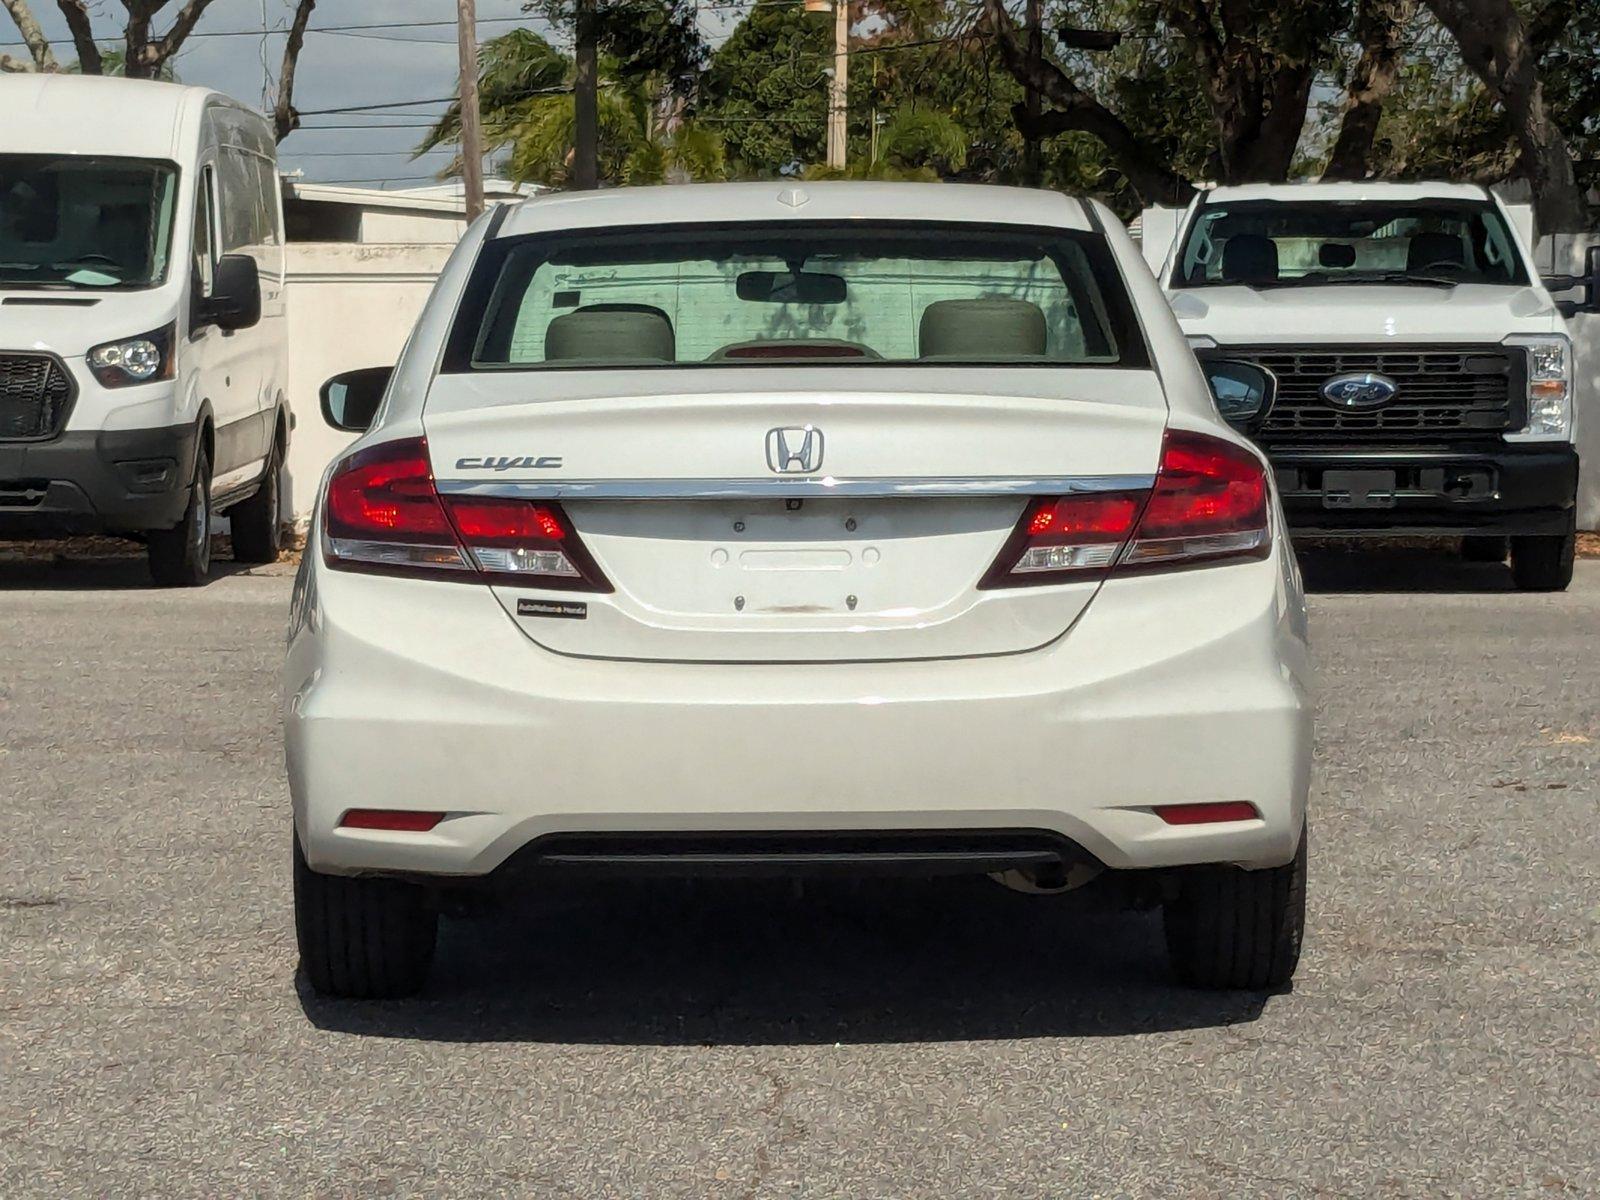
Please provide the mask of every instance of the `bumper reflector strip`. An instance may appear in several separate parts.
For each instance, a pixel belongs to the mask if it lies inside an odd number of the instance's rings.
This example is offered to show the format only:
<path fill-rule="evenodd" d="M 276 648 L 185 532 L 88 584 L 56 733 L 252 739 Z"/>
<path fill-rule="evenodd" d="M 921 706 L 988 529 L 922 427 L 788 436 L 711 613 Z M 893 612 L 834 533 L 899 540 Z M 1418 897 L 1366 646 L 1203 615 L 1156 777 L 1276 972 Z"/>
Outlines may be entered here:
<path fill-rule="evenodd" d="M 1215 802 L 1156 806 L 1153 811 L 1165 822 L 1172 825 L 1186 825 L 1243 821 L 1259 819 L 1259 813 L 1253 805 L 1247 802 Z"/>
<path fill-rule="evenodd" d="M 400 832 L 427 832 L 436 827 L 446 815 L 442 812 L 369 809 L 353 809 L 346 812 L 340 821 L 340 827 Z"/>

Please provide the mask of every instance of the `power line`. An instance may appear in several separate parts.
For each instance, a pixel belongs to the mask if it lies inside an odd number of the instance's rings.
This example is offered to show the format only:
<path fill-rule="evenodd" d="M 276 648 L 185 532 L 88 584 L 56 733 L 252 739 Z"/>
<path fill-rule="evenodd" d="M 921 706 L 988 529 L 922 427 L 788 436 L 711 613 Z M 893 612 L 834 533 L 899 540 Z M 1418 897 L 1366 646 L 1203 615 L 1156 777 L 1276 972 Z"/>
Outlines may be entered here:
<path fill-rule="evenodd" d="M 454 20 L 363 23 L 329 26 L 309 26 L 306 34 L 342 34 L 373 30 L 457 27 Z M 287 27 L 264 27 L 233 30 L 196 30 L 187 35 L 185 42 L 199 38 L 257 37 L 287 34 Z M 511 17 L 486 17 L 478 19 L 477 24 L 504 23 L 531 25 L 541 23 L 524 15 Z M 27 46 L 23 41 L 0 42 L 5 47 Z"/>
<path fill-rule="evenodd" d="M 314 110 L 299 110 L 301 116 L 356 113 L 426 104 L 451 103 L 455 102 L 455 97 L 434 98 L 337 107 Z M 417 114 L 393 114 L 399 116 Z"/>

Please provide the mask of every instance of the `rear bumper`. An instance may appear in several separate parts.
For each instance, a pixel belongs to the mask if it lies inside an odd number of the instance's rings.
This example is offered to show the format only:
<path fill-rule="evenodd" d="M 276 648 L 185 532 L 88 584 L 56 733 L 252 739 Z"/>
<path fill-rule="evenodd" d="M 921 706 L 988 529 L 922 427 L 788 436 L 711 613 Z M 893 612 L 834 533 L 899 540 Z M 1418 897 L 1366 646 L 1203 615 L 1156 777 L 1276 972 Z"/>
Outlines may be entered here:
<path fill-rule="evenodd" d="M 0 443 L 0 537 L 106 532 L 130 532 L 172 528 L 180 522 L 188 505 L 196 432 L 192 425 L 136 430 L 67 432 L 45 443 Z"/>
<path fill-rule="evenodd" d="M 600 661 L 555 654 L 530 642 L 482 586 L 329 572 L 311 546 L 293 604 L 285 697 L 286 756 L 297 830 L 310 865 L 325 872 L 481 876 L 555 835 L 994 831 L 1037 831 L 1069 842 L 1108 867 L 1137 868 L 1216 862 L 1277 866 L 1293 857 L 1304 813 L 1312 745 L 1302 607 L 1285 551 L 1267 561 L 1111 582 L 1067 635 L 1036 652 L 976 659 L 888 663 L 712 664 Z M 448 812 L 428 834 L 340 829 L 343 813 L 359 806 Z M 1165 825 L 1152 805 L 1223 800 L 1251 801 L 1260 819 L 1207 826 Z"/>
<path fill-rule="evenodd" d="M 1389 449 L 1373 450 L 1269 449 L 1287 519 L 1293 532 L 1317 534 L 1471 534 L 1508 535 L 1565 533 L 1577 495 L 1578 455 L 1569 444 L 1504 445 L 1456 450 Z M 1344 491 L 1328 484 L 1328 472 L 1391 471 L 1396 475 L 1394 492 L 1375 507 L 1349 506 Z"/>

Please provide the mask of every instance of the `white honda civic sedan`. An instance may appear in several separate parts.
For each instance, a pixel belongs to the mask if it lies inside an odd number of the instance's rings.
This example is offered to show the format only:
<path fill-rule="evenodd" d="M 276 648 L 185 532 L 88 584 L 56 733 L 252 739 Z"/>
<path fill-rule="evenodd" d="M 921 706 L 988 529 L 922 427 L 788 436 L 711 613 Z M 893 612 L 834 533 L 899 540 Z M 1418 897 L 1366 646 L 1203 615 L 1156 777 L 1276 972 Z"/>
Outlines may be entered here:
<path fill-rule="evenodd" d="M 453 889 L 499 885 L 526 872 L 973 872 L 1044 894 L 1137 871 L 1153 886 L 1178 977 L 1203 987 L 1282 987 L 1296 968 L 1303 925 L 1311 713 L 1303 595 L 1271 475 L 1261 455 L 1223 420 L 1270 406 L 1274 381 L 1247 363 L 1198 364 L 1135 246 L 1104 205 L 1053 193 L 972 186 L 763 182 L 557 195 L 495 210 L 473 224 L 450 259 L 396 366 L 346 373 L 323 388 L 325 418 L 364 434 L 328 469 L 294 594 L 283 696 L 300 954 L 311 987 L 331 995 L 388 997 L 421 988 L 432 961 L 439 907 Z"/>

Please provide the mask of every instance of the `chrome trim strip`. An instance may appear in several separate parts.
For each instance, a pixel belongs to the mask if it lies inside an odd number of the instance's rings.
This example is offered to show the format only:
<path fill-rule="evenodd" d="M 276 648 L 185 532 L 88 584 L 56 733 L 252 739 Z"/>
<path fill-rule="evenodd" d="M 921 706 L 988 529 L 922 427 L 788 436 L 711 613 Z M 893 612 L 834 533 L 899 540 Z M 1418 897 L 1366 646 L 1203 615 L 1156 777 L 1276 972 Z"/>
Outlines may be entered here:
<path fill-rule="evenodd" d="M 830 476 L 811 478 L 570 480 L 542 482 L 447 479 L 436 480 L 437 491 L 444 494 L 530 499 L 728 499 L 915 496 L 952 497 L 979 495 L 1050 495 L 1147 490 L 1154 486 L 1154 475 L 1109 475 L 1058 477 L 923 477 L 841 479 Z"/>

